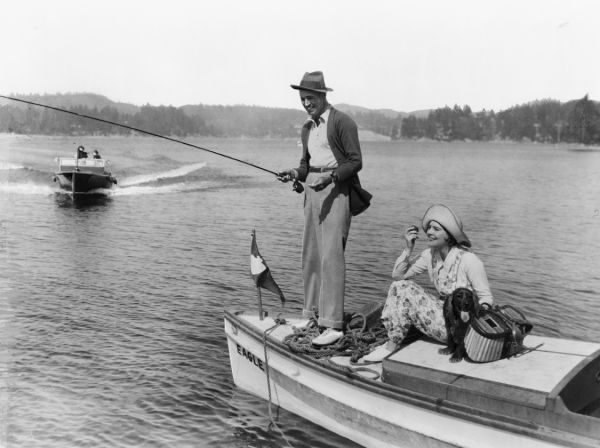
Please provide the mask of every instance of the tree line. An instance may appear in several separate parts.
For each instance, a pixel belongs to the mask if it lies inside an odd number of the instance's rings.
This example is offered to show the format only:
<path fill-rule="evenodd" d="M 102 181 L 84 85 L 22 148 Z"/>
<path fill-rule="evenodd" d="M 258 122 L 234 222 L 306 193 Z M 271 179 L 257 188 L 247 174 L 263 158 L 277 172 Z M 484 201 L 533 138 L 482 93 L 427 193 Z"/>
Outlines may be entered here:
<path fill-rule="evenodd" d="M 122 112 L 116 107 L 107 105 L 100 108 L 83 105 L 65 107 L 64 109 L 75 114 L 85 115 L 143 130 L 157 134 L 181 137 L 192 135 L 224 137 L 288 137 L 297 136 L 299 127 L 305 118 L 305 114 L 301 111 L 250 106 L 186 106 L 179 108 L 171 106 L 143 106 L 135 113 Z M 8 104 L 0 107 L 0 132 L 24 134 L 59 135 L 127 135 L 134 132 L 127 128 L 58 111 L 39 107 Z M 39 102 L 45 104 L 43 100 Z"/>
<path fill-rule="evenodd" d="M 427 138 L 446 141 L 459 140 L 495 140 L 532 141 L 550 143 L 567 142 L 590 144 L 600 143 L 600 104 L 590 100 L 586 94 L 582 99 L 565 103 L 554 100 L 543 100 L 513 107 L 497 113 L 484 111 L 473 113 L 469 106 L 438 109 L 431 111 L 426 118 L 408 117 L 402 121 L 400 134 L 401 138 Z"/>
<path fill-rule="evenodd" d="M 564 103 L 554 100 L 542 100 L 512 107 L 501 112 L 487 111 L 473 112 L 468 105 L 439 108 L 431 111 L 425 116 L 383 113 L 376 111 L 347 111 L 353 116 L 360 128 L 387 136 L 391 139 L 431 139 L 443 141 L 466 140 L 488 141 L 492 140 L 535 141 L 552 143 L 561 142 L 575 142 L 587 144 L 600 144 L 600 105 L 586 96 L 581 99 Z M 146 105 L 138 108 L 129 106 L 125 109 L 105 98 L 103 102 L 92 105 L 71 105 L 64 108 L 74 113 L 91 116 L 158 134 L 182 137 L 193 135 L 223 137 L 285 138 L 298 136 L 300 127 L 306 118 L 306 114 L 302 110 L 239 105 L 230 106 L 212 105 L 194 105 L 179 107 Z M 66 135 L 129 135 L 132 131 L 122 127 L 63 113 L 56 110 L 8 103 L 0 107 L 0 132 L 27 134 Z M 43 96 L 36 96 L 35 101 L 45 104 Z"/>

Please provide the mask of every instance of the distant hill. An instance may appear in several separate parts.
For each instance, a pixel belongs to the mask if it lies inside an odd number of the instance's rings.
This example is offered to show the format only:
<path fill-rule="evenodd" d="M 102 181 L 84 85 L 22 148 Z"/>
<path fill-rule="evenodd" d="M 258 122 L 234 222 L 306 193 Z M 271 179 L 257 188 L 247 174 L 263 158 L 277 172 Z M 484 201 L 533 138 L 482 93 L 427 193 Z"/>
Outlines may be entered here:
<path fill-rule="evenodd" d="M 409 112 L 403 112 L 397 111 L 390 109 L 369 109 L 364 107 L 346 104 L 346 103 L 335 104 L 335 107 L 347 113 L 355 114 L 364 113 L 362 114 L 371 113 L 377 113 L 391 119 L 402 118 L 412 115 L 418 118 L 425 118 L 429 114 L 430 110 L 424 110 Z"/>
<path fill-rule="evenodd" d="M 121 123 L 156 134 L 180 136 L 193 135 L 223 137 L 278 138 L 297 138 L 300 127 L 307 117 L 301 108 L 294 109 L 239 105 L 187 105 L 182 107 L 145 105 L 141 106 L 115 102 L 104 96 L 92 93 L 11 95 L 21 99 L 68 110 L 101 120 L 92 120 L 41 107 L 31 107 L 26 104 L 0 99 L 0 132 L 54 135 L 128 135 L 133 131 L 115 123 Z M 352 116 L 357 123 L 361 137 L 368 140 L 429 139 L 448 141 L 459 140 L 490 140 L 505 139 L 513 141 L 572 142 L 587 144 L 600 142 L 600 105 L 586 96 L 582 99 L 563 102 L 549 99 L 537 100 L 497 112 L 489 111 L 473 112 L 468 105 L 409 112 L 402 112 L 389 109 L 373 109 L 341 103 L 335 106 Z"/>
<path fill-rule="evenodd" d="M 72 110 L 76 108 L 76 112 L 117 123 L 124 123 L 144 129 L 153 128 L 155 132 L 181 134 L 192 134 L 217 136 L 278 137 L 297 137 L 300 127 L 306 118 L 306 113 L 300 108 L 296 109 L 238 105 L 215 105 L 191 104 L 176 108 L 172 106 L 153 106 L 149 104 L 141 106 L 113 101 L 105 96 L 92 93 L 83 93 L 11 95 L 16 98 L 63 109 Z M 23 113 L 31 108 L 26 104 L 3 99 L 0 103 L 1 112 L 0 125 L 10 132 L 39 133 L 80 133 L 97 132 L 104 133 L 125 132 L 112 127 L 96 128 L 92 123 L 79 121 L 75 122 L 55 112 L 48 118 L 48 109 L 33 108 L 34 116 L 29 116 Z M 371 139 L 378 139 L 378 134 L 387 139 L 391 137 L 390 131 L 399 129 L 402 115 L 395 111 L 389 110 L 373 111 L 358 106 L 342 105 L 341 109 L 354 116 L 362 134 Z"/>
<path fill-rule="evenodd" d="M 105 96 L 99 94 L 83 92 L 74 92 L 76 93 L 38 94 L 12 94 L 13 97 L 34 102 L 39 102 L 50 106 L 67 108 L 78 106 L 101 109 L 107 106 L 117 109 L 120 113 L 131 114 L 137 113 L 141 107 L 132 104 L 112 101 Z M 414 115 L 418 117 L 426 116 L 429 112 L 429 110 L 410 112 L 401 112 L 390 109 L 370 109 L 360 106 L 342 103 L 333 105 L 338 109 L 354 115 L 360 113 L 377 113 L 389 118 L 394 119 L 399 117 L 403 118 L 410 115 Z M 180 107 L 187 114 L 196 114 L 205 107 L 236 108 L 246 108 L 269 109 L 275 111 L 284 111 L 285 114 L 292 113 L 304 116 L 304 112 L 300 109 L 292 109 L 239 105 L 220 105 L 188 104 Z M 10 100 L 0 99 L 0 106 L 11 104 L 27 107 L 26 105 L 11 102 Z"/>
<path fill-rule="evenodd" d="M 406 114 L 405 117 L 408 116 L 414 116 L 417 118 L 427 118 L 432 110 L 433 109 L 426 109 L 424 110 L 413 111 L 411 112 Z"/>
<path fill-rule="evenodd" d="M 108 106 L 114 108 L 120 113 L 132 115 L 140 111 L 140 107 L 129 103 L 115 102 L 103 95 L 93 93 L 81 92 L 69 93 L 43 94 L 11 94 L 16 98 L 44 104 L 55 107 L 67 108 L 81 106 L 91 109 L 101 109 Z M 288 117 L 297 116 L 300 120 L 305 117 L 305 113 L 300 109 L 293 109 L 239 105 L 218 105 L 190 104 L 179 107 L 188 115 L 195 115 L 206 110 L 206 108 L 220 108 L 224 110 L 231 110 L 235 108 L 247 109 L 252 108 L 263 111 L 269 110 L 275 113 L 281 113 Z M 422 118 L 427 116 L 430 110 L 426 110 L 410 112 L 401 112 L 390 109 L 370 109 L 360 106 L 341 103 L 333 105 L 340 110 L 353 115 L 364 114 L 379 114 L 389 119 L 405 118 L 410 115 Z M 10 100 L 0 99 L 0 106 L 11 104 L 21 107 L 28 107 L 24 104 L 11 102 Z"/>
<path fill-rule="evenodd" d="M 64 94 L 58 93 L 56 94 L 32 94 L 24 95 L 16 94 L 10 95 L 16 98 L 39 103 L 55 107 L 68 108 L 79 106 L 87 107 L 92 110 L 96 109 L 100 110 L 106 106 L 114 108 L 120 113 L 133 115 L 139 111 L 139 107 L 131 104 L 112 101 L 105 96 L 92 93 L 66 93 Z M 28 107 L 26 104 L 14 102 L 0 98 L 0 106 L 10 104 L 19 107 Z"/>

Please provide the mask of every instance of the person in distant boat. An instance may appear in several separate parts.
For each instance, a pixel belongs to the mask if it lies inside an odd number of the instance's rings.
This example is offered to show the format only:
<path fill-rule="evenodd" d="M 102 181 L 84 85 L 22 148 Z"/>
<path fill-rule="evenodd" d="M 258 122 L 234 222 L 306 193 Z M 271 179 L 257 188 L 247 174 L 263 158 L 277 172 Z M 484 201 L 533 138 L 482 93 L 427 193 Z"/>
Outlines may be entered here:
<path fill-rule="evenodd" d="M 93 153 L 93 159 L 101 159 L 101 157 L 98 151 L 99 150 L 94 150 Z"/>
<path fill-rule="evenodd" d="M 88 154 L 85 150 L 83 146 L 79 146 L 77 149 L 77 158 L 80 159 L 84 158 L 88 158 Z"/>
<path fill-rule="evenodd" d="M 350 227 L 351 215 L 349 200 L 349 185 L 362 167 L 362 158 L 356 123 L 346 114 L 333 108 L 327 101 L 326 93 L 333 90 L 325 85 L 324 76 L 321 71 L 305 73 L 299 85 L 290 85 L 298 91 L 302 105 L 309 115 L 301 131 L 303 153 L 299 167 L 278 173 L 278 179 L 284 182 L 292 180 L 306 182 L 304 209 L 305 220 L 302 253 L 302 263 L 304 290 L 303 317 L 310 318 L 318 310 L 318 324 L 322 332 L 311 342 L 315 345 L 327 345 L 337 342 L 343 335 L 345 280 L 346 270 L 344 253 Z M 309 319 L 295 325 L 297 327 L 308 325 Z"/>
<path fill-rule="evenodd" d="M 466 288 L 472 291 L 476 297 L 476 307 L 489 307 L 494 303 L 484 266 L 478 257 L 468 250 L 472 245 L 463 230 L 462 222 L 449 207 L 441 204 L 431 205 L 422 219 L 422 227 L 428 238 L 428 248 L 410 260 L 419 231 L 417 226 L 408 227 L 404 234 L 406 248 L 395 262 L 392 274 L 394 281 L 390 286 L 386 302 L 382 312 L 382 321 L 388 333 L 389 342 L 377 348 L 363 359 L 367 361 L 379 361 L 396 350 L 413 326 L 422 333 L 442 343 L 448 342 L 443 309 L 445 298 L 458 288 Z M 438 294 L 433 296 L 411 279 L 426 271 Z"/>

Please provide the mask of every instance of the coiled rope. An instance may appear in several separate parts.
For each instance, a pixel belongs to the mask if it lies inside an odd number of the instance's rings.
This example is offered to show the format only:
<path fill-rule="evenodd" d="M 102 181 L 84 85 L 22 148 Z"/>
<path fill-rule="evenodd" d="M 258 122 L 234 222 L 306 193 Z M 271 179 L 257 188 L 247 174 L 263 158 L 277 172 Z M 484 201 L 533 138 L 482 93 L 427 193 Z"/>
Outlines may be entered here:
<path fill-rule="evenodd" d="M 312 340 L 319 335 L 319 327 L 315 318 L 311 318 L 309 324 L 304 328 L 298 329 L 294 329 L 294 333 L 284 337 L 283 342 L 289 347 L 292 352 L 298 353 L 310 356 L 317 359 L 336 356 L 351 356 L 350 362 L 355 363 L 361 358 L 372 351 L 373 347 L 383 344 L 388 340 L 387 332 L 383 324 L 379 321 L 370 328 L 366 328 L 367 320 L 365 316 L 360 314 L 355 314 L 351 323 L 346 327 L 346 331 L 343 337 L 333 344 L 319 347 L 312 345 Z M 352 325 L 356 317 L 362 317 L 362 326 Z"/>

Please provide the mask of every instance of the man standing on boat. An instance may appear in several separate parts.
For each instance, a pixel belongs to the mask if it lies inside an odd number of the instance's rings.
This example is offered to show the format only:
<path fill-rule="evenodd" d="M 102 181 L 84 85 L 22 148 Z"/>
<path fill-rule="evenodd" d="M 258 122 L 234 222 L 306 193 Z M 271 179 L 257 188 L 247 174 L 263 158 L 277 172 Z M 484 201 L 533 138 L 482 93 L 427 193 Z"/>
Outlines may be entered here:
<path fill-rule="evenodd" d="M 85 150 L 83 146 L 79 146 L 77 149 L 77 158 L 80 159 L 84 158 L 88 158 L 88 154 Z"/>
<path fill-rule="evenodd" d="M 358 182 L 357 175 L 363 164 L 356 123 L 346 114 L 333 108 L 327 101 L 326 94 L 333 89 L 326 87 L 323 72 L 306 72 L 299 85 L 290 85 L 294 89 L 298 90 L 301 102 L 310 117 L 302 127 L 301 134 L 303 153 L 299 167 L 277 173 L 280 181 L 298 180 L 306 183 L 304 211 L 305 220 L 302 255 L 302 265 L 305 297 L 302 315 L 306 318 L 314 316 L 314 311 L 318 310 L 318 324 L 324 330 L 312 341 L 314 345 L 328 345 L 334 343 L 343 336 L 345 277 L 346 268 L 344 252 L 351 221 L 349 194 L 351 182 Z"/>

